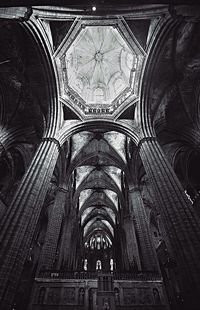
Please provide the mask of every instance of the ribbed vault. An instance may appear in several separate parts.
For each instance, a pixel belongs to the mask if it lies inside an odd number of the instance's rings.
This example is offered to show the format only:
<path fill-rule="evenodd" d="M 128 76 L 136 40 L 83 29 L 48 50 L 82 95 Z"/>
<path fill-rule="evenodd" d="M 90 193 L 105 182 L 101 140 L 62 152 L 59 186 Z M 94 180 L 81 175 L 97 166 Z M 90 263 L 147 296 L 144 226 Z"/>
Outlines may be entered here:
<path fill-rule="evenodd" d="M 112 6 L 95 13 L 77 5 L 74 10 L 70 7 L 30 7 L 0 9 L 0 169 L 0 179 L 1 253 L 0 279 L 5 279 L 1 284 L 0 297 L 6 310 L 15 307 L 14 297 L 24 267 L 26 280 L 31 282 L 30 277 L 40 279 L 35 286 L 37 290 L 40 280 L 46 286 L 50 282 L 39 277 L 66 274 L 76 277 L 77 272 L 102 270 L 106 272 L 114 271 L 139 273 L 151 280 L 144 282 L 161 288 L 164 279 L 174 309 L 185 303 L 184 309 L 188 309 L 191 301 L 199 292 L 199 276 L 196 271 L 199 267 L 199 210 L 200 200 L 199 141 L 200 115 L 199 111 L 200 89 L 200 14 L 182 7 L 163 5 L 148 5 L 113 8 L 113 1 Z M 38 300 L 32 303 L 40 308 L 47 306 L 54 298 L 48 286 L 46 298 L 41 303 L 39 289 L 35 295 Z M 155 296 L 155 291 L 151 290 L 148 306 L 165 307 L 167 303 Z M 122 298 L 135 303 L 135 296 L 130 297 L 126 286 Z M 84 288 L 90 300 L 89 281 L 84 281 Z M 141 296 L 140 304 L 132 307 L 146 306 Z M 62 306 L 59 297 L 54 306 Z M 75 296 L 80 299 L 77 285 Z M 154 276 L 159 277 L 159 281 L 154 281 Z M 62 287 L 62 298 L 66 287 Z M 188 300 L 181 299 L 182 293 Z M 98 1 L 106 5 L 106 1 Z M 153 272 L 153 279 L 149 276 Z"/>
<path fill-rule="evenodd" d="M 71 155 L 71 160 L 67 168 L 66 173 L 74 187 L 73 195 L 71 201 L 71 209 L 76 210 L 78 220 L 80 224 L 80 233 L 83 239 L 82 249 L 85 259 L 93 252 L 97 260 L 101 258 L 103 251 L 109 251 L 109 257 L 113 258 L 114 253 L 113 246 L 113 242 L 115 238 L 116 225 L 120 220 L 122 210 L 125 204 L 125 198 L 122 189 L 121 181 L 125 174 L 127 160 L 125 146 L 127 143 L 127 139 L 125 135 L 107 131 L 90 131 L 76 134 L 70 139 L 73 145 Z"/>

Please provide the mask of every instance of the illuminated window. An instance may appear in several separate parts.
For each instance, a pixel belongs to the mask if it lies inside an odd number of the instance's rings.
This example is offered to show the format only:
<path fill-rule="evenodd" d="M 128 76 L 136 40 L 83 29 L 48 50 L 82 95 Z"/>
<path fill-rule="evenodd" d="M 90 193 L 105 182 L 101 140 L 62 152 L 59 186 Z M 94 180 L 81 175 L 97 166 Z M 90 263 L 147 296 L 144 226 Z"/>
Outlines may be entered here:
<path fill-rule="evenodd" d="M 100 102 L 104 101 L 104 93 L 102 88 L 96 88 L 94 92 L 94 101 L 97 103 L 102 103 Z"/>

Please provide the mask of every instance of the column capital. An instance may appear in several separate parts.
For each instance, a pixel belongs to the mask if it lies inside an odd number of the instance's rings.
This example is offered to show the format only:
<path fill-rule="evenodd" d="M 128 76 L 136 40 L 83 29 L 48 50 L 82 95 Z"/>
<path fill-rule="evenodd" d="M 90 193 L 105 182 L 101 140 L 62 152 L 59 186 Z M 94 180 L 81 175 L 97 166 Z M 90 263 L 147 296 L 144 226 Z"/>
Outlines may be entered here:
<path fill-rule="evenodd" d="M 129 191 L 130 193 L 135 192 L 140 192 L 141 190 L 139 186 L 137 185 L 130 185 L 129 187 Z"/>
<path fill-rule="evenodd" d="M 151 141 L 157 141 L 157 138 L 154 136 L 150 136 L 148 137 L 144 137 L 139 141 L 137 147 L 138 145 L 139 150 L 141 146 L 144 142 Z"/>
<path fill-rule="evenodd" d="M 69 193 L 69 190 L 66 189 L 59 186 L 57 187 L 59 188 L 57 188 L 59 192 L 68 193 Z"/>
<path fill-rule="evenodd" d="M 42 137 L 42 142 L 47 141 L 49 141 L 55 143 L 58 149 L 58 150 L 60 154 L 61 148 L 60 142 L 55 138 L 53 137 L 44 137 L 43 139 Z"/>

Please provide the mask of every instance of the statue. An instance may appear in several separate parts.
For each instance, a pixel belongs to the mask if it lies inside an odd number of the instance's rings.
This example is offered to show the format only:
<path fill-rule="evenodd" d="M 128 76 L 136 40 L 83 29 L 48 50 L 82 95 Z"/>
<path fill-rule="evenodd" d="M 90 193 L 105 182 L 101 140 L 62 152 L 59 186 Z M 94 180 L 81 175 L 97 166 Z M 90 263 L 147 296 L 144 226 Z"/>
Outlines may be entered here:
<path fill-rule="evenodd" d="M 104 299 L 103 308 L 105 310 L 110 310 L 109 302 L 107 298 Z"/>

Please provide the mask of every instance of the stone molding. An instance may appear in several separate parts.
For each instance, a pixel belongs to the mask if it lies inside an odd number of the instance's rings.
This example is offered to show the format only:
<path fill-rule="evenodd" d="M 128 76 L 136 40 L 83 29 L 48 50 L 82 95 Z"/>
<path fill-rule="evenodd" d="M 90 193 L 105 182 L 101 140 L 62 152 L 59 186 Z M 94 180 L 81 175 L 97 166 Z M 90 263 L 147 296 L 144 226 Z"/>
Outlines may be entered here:
<path fill-rule="evenodd" d="M 141 146 L 144 142 L 151 141 L 157 141 L 157 138 L 153 136 L 148 136 L 150 137 L 144 137 L 140 140 L 138 144 L 138 145 L 139 150 Z"/>
<path fill-rule="evenodd" d="M 61 152 L 61 147 L 60 143 L 56 138 L 52 137 L 45 137 L 41 140 L 44 142 L 45 141 L 49 141 L 55 143 L 58 149 L 59 153 Z"/>

